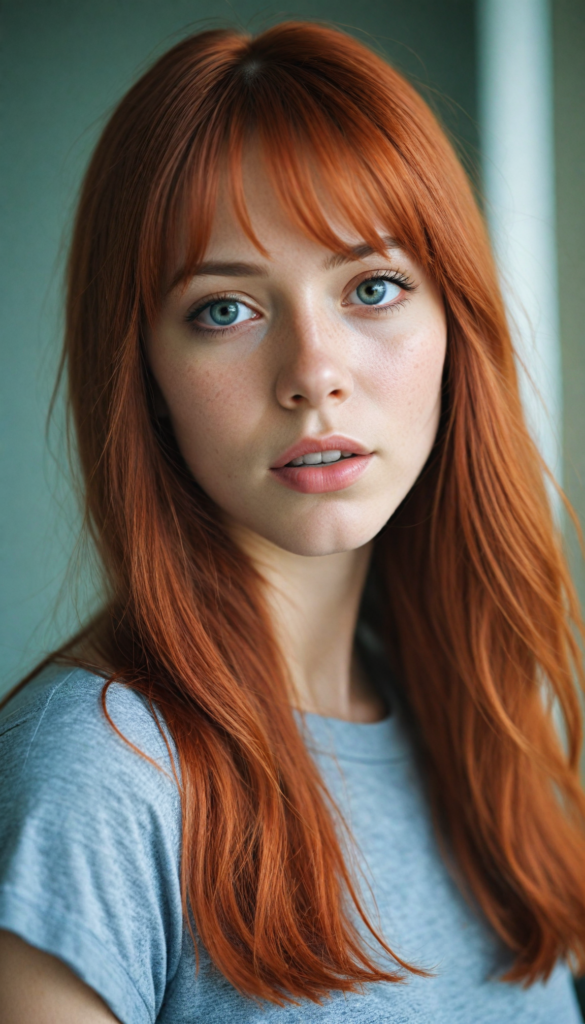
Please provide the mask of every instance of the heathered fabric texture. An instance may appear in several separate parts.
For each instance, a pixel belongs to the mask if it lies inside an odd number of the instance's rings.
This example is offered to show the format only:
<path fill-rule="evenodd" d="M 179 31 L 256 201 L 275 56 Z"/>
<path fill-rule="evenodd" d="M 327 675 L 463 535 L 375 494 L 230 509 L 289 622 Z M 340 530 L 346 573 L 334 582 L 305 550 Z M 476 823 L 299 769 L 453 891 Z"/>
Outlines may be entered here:
<path fill-rule="evenodd" d="M 320 1006 L 311 1003 L 281 1008 L 244 999 L 216 970 L 203 950 L 197 978 L 192 943 L 183 925 L 179 878 L 180 806 L 166 746 L 144 700 L 120 686 L 110 688 L 107 708 L 123 734 L 164 768 L 163 773 L 132 751 L 107 724 L 100 707 L 101 679 L 83 671 L 51 668 L 12 700 L 0 717 L 0 925 L 63 960 L 100 994 L 123 1024 L 247 1024 L 251 1022 L 365 1024 L 576 1024 L 581 1020 L 566 967 L 559 965 L 548 982 L 526 989 L 494 980 L 508 960 L 496 937 L 459 894 L 440 858 L 407 736 L 396 716 L 368 726 L 307 715 L 308 743 L 356 839 L 359 860 L 378 907 L 382 928 L 389 942 L 406 957 L 437 972 L 433 978 L 410 978 L 408 983 L 368 986 L 363 995 L 335 995 Z"/>

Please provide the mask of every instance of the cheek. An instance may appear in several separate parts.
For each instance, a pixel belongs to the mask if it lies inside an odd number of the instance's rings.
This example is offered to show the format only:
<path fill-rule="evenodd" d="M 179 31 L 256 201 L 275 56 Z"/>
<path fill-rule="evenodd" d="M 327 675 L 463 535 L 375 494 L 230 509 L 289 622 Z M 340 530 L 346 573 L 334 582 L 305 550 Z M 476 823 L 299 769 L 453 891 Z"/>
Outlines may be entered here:
<path fill-rule="evenodd" d="M 252 437 L 257 433 L 264 404 L 262 383 L 254 371 L 244 363 L 209 366 L 192 363 L 164 369 L 159 379 L 169 410 L 174 432 L 180 449 L 194 475 L 204 474 L 220 460 L 224 473 L 230 462 L 240 463 Z"/>
<path fill-rule="evenodd" d="M 442 378 L 446 349 L 446 327 L 442 318 L 433 318 L 430 322 L 415 324 L 399 336 L 393 337 L 390 344 L 376 346 L 370 369 L 374 400 L 384 411 L 392 428 L 394 441 L 400 440 L 414 442 L 417 437 L 426 438 L 429 433 L 434 437 L 438 424 L 440 412 Z"/>

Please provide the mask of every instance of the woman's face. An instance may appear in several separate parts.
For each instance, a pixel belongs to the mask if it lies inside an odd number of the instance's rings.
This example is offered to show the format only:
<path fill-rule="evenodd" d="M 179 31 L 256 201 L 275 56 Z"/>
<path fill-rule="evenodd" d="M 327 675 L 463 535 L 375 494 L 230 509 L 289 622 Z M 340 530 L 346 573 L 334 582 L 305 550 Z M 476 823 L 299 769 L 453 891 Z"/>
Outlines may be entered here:
<path fill-rule="evenodd" d="M 221 509 L 228 523 L 243 527 L 284 549 L 300 555 L 322 555 L 359 548 L 375 537 L 413 485 L 432 448 L 439 422 L 442 373 L 446 347 L 446 324 L 442 300 L 435 286 L 412 260 L 390 242 L 385 256 L 369 252 L 362 239 L 334 227 L 355 249 L 355 258 L 347 259 L 305 236 L 286 217 L 256 155 L 250 154 L 244 166 L 245 197 L 253 228 L 269 256 L 263 257 L 242 231 L 225 191 L 221 194 L 204 266 L 194 278 L 170 291 L 148 339 L 148 359 L 166 406 L 180 450 L 195 479 Z"/>

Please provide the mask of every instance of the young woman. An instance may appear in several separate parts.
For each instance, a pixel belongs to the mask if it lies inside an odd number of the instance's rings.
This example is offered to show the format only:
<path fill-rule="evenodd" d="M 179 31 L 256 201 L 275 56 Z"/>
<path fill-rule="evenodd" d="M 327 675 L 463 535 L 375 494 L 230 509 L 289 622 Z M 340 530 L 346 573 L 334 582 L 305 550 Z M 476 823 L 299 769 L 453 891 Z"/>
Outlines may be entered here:
<path fill-rule="evenodd" d="M 286 22 L 253 39 L 232 31 L 207 32 L 185 40 L 164 56 L 126 95 L 103 132 L 83 187 L 70 257 L 65 364 L 87 500 L 87 520 L 104 566 L 104 611 L 9 699 L 3 713 L 0 827 L 0 1015 L 3 1021 L 148 1024 L 278 1021 L 574 1024 L 579 1018 L 569 973 L 585 966 L 585 801 L 579 784 L 578 607 L 550 515 L 540 461 L 523 422 L 509 332 L 482 221 L 454 152 L 419 96 L 381 59 L 341 33 L 313 25 Z M 562 738 L 552 720 L 553 705 L 563 719 Z"/>

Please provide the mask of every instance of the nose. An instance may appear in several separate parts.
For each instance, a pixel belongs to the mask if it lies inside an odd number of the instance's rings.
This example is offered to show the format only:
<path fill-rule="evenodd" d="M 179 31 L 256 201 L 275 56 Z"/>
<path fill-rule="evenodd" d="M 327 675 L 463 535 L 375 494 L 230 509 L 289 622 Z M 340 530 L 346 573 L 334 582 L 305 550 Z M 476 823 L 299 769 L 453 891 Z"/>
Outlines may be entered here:
<path fill-rule="evenodd" d="M 280 405 L 288 410 L 304 407 L 316 409 L 344 403 L 353 392 L 353 381 L 351 372 L 345 360 L 342 342 L 331 335 L 327 336 L 308 320 L 301 324 L 289 324 L 285 338 L 279 337 L 279 350 L 281 359 L 276 382 L 276 396 Z"/>

